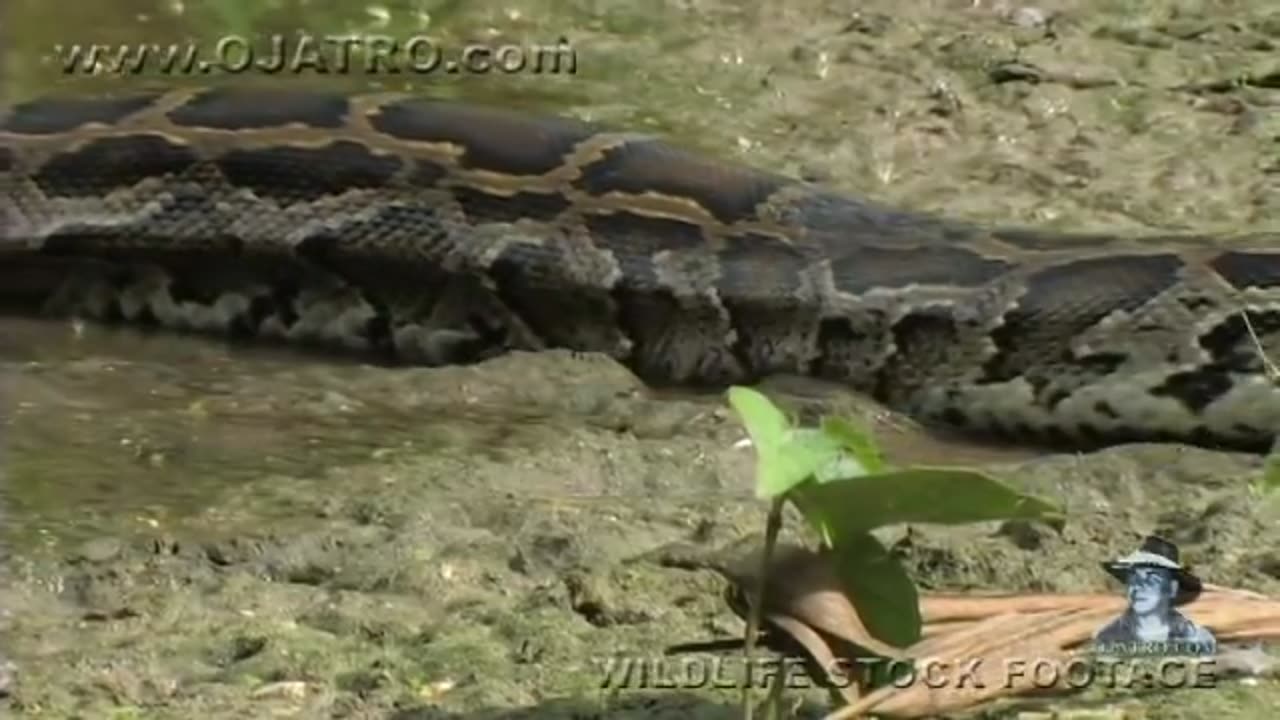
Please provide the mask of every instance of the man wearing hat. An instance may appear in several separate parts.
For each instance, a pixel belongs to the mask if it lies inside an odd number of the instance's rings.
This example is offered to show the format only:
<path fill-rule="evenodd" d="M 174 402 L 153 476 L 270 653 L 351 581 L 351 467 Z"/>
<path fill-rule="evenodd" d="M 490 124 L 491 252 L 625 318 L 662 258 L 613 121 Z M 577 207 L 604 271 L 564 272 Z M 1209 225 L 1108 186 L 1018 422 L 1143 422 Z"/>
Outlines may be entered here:
<path fill-rule="evenodd" d="M 1099 648 L 1137 648 L 1163 655 L 1210 655 L 1216 653 L 1216 639 L 1207 629 L 1193 622 L 1174 608 L 1195 598 L 1202 589 L 1201 581 L 1179 563 L 1179 553 L 1175 544 L 1156 536 L 1148 536 L 1138 551 L 1102 565 L 1106 571 L 1127 585 L 1128 606 L 1124 613 L 1095 633 L 1094 639 Z"/>

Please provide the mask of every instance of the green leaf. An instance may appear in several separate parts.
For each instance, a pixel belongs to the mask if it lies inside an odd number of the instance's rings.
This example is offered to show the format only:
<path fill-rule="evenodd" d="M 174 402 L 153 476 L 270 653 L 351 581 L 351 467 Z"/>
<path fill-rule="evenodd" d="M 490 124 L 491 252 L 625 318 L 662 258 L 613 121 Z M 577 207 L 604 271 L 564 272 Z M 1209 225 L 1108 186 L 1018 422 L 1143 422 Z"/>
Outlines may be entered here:
<path fill-rule="evenodd" d="M 861 474 L 881 472 L 887 468 L 882 453 L 869 432 L 845 419 L 829 417 L 822 420 L 822 432 L 837 442 L 855 458 L 862 468 Z"/>
<path fill-rule="evenodd" d="M 871 534 L 862 531 L 838 535 L 832 549 L 833 563 L 845 594 L 850 600 L 867 630 L 877 639 L 903 649 L 921 638 L 921 619 L 917 589 L 901 563 Z"/>
<path fill-rule="evenodd" d="M 728 399 L 730 404 L 738 414 L 757 449 L 770 445 L 776 445 L 781 443 L 786 432 L 791 428 L 791 424 L 783 412 L 774 405 L 766 396 L 750 388 L 735 386 L 728 389 Z"/>
<path fill-rule="evenodd" d="M 1265 460 L 1263 472 L 1261 479 L 1257 484 L 1259 491 L 1264 495 L 1271 495 L 1280 489 L 1280 452 L 1273 451 Z"/>
<path fill-rule="evenodd" d="M 729 390 L 729 402 L 741 419 L 751 439 L 757 455 L 756 476 L 756 496 L 763 499 L 775 498 L 785 494 L 835 460 L 840 452 L 840 446 L 824 433 L 810 428 L 793 428 L 784 414 L 764 395 L 750 388 L 734 387 Z"/>
<path fill-rule="evenodd" d="M 1255 480 L 1253 487 L 1261 502 L 1261 511 L 1271 517 L 1280 516 L 1280 477 L 1280 450 L 1274 448 L 1266 458 L 1261 476 Z"/>
<path fill-rule="evenodd" d="M 788 495 L 788 500 L 792 502 L 818 534 L 823 546 L 832 547 L 835 543 L 835 533 L 838 529 L 839 524 L 835 520 L 835 513 L 829 512 L 836 509 L 823 506 L 808 490 L 809 486 L 816 483 L 808 483 L 797 487 Z"/>
<path fill-rule="evenodd" d="M 838 538 L 888 525 L 903 523 L 959 524 L 992 520 L 1015 519 L 1037 520 L 1059 524 L 1065 519 L 1061 510 L 1047 501 L 1024 494 L 986 474 L 968 469 L 918 467 L 823 483 L 809 483 L 797 488 L 792 496 L 798 507 L 823 535 Z"/>
<path fill-rule="evenodd" d="M 846 452 L 838 441 L 820 429 L 810 428 L 795 428 L 787 432 L 782 451 L 789 456 L 795 456 L 798 464 L 813 465 L 809 475 L 820 482 L 865 474 L 865 469 L 850 453 Z"/>

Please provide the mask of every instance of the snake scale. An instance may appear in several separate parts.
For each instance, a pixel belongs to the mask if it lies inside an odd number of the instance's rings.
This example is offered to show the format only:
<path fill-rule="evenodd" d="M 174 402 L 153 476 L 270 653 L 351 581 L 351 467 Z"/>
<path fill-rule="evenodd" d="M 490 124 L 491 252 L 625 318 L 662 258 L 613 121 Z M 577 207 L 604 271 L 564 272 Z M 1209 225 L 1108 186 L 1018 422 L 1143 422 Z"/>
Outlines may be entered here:
<path fill-rule="evenodd" d="M 1077 446 L 1157 439 L 1260 452 L 1280 433 L 1280 391 L 1263 354 L 1280 357 L 1280 233 L 1128 237 L 989 227 L 893 208 L 778 175 L 699 156 L 652 137 L 607 131 L 578 121 L 394 94 L 348 95 L 303 91 L 207 88 L 99 97 L 46 97 L 0 109 L 0 298 L 7 308 L 342 348 L 395 364 L 437 365 L 473 362 L 512 350 L 562 348 L 611 355 L 650 383 L 717 386 L 782 373 L 840 381 L 929 422 Z"/>

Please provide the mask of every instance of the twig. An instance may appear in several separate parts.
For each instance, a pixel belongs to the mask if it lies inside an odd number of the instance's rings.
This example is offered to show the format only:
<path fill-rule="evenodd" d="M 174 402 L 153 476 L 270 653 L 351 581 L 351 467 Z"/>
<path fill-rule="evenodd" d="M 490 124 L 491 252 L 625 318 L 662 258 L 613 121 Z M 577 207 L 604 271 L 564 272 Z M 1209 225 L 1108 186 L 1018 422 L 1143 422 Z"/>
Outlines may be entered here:
<path fill-rule="evenodd" d="M 1280 382 L 1280 369 L 1267 355 L 1264 348 L 1253 327 L 1247 311 L 1242 308 L 1241 315 L 1246 329 L 1254 345 L 1263 364 L 1265 373 L 1270 380 L 1274 382 Z"/>
<path fill-rule="evenodd" d="M 1253 327 L 1247 310 L 1241 309 L 1241 315 L 1246 329 L 1252 341 L 1262 363 L 1266 377 L 1274 384 L 1280 385 L 1280 368 L 1271 360 L 1262 344 Z M 1280 434 L 1273 439 L 1271 453 L 1280 455 Z"/>

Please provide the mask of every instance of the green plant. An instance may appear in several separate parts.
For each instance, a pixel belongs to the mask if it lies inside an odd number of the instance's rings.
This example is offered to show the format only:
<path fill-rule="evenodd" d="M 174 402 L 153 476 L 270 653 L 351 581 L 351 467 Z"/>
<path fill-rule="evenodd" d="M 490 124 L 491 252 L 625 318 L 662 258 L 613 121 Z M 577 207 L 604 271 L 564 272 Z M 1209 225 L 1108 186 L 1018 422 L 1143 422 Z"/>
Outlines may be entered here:
<path fill-rule="evenodd" d="M 1252 488 L 1255 495 L 1261 504 L 1262 512 L 1266 515 L 1272 517 L 1280 516 L 1280 439 L 1278 439 L 1265 459 L 1262 471 L 1253 481 Z"/>
<path fill-rule="evenodd" d="M 904 523 L 961 524 L 994 520 L 1037 520 L 1060 526 L 1064 516 L 1054 504 L 1025 494 L 978 470 L 955 467 L 890 467 L 868 432 L 847 420 L 825 417 L 818 428 L 796 426 L 765 395 L 743 386 L 729 389 L 728 401 L 743 422 L 757 454 L 756 496 L 771 502 L 760 578 L 747 627 L 746 650 L 749 662 L 757 632 L 772 547 L 781 528 L 782 509 L 790 501 L 820 536 L 824 546 L 833 554 L 842 587 L 868 631 L 877 639 L 897 647 L 906 647 L 920 640 L 921 620 L 916 587 L 904 568 L 870 531 L 880 527 Z M 751 715 L 749 691 L 744 698 L 744 714 Z"/>

